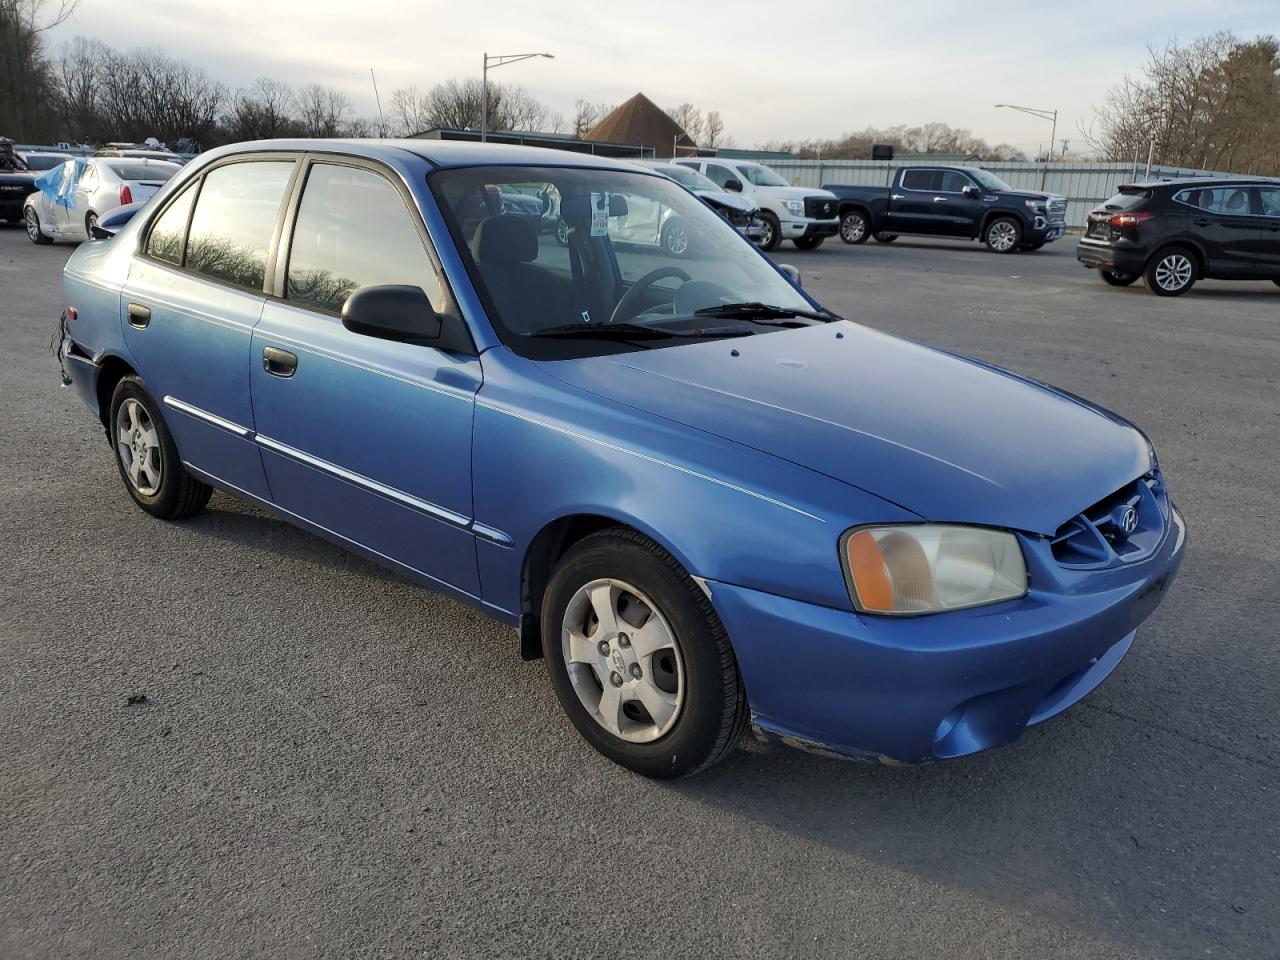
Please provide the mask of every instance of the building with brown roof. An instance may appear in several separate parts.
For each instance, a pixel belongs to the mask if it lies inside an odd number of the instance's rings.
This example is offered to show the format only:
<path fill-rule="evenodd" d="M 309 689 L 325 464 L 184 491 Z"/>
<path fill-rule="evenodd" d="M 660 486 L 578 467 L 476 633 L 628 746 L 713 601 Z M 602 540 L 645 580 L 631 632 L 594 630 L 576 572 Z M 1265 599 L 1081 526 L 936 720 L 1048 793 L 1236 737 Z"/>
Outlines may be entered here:
<path fill-rule="evenodd" d="M 606 142 L 652 148 L 656 156 L 695 155 L 698 151 L 697 144 L 669 115 L 641 93 L 637 94 L 617 107 L 583 135 L 583 140 Z"/>

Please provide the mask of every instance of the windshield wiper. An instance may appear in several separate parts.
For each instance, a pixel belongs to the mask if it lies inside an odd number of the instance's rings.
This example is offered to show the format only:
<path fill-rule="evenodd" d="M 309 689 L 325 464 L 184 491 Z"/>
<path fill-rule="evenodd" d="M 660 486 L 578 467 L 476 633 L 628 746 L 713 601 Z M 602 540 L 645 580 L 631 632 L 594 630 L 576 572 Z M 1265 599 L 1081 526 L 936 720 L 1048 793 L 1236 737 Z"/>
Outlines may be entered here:
<path fill-rule="evenodd" d="M 825 323 L 844 319 L 829 311 L 816 311 L 776 306 L 759 302 L 741 302 L 721 304 L 694 310 L 694 316 L 701 316 L 731 319 L 741 319 L 757 322 L 799 317 Z"/>
<path fill-rule="evenodd" d="M 643 340 L 677 338 L 697 338 L 749 336 L 756 332 L 749 328 L 740 326 L 696 329 L 687 331 L 678 331 L 631 323 L 612 323 L 608 324 L 571 324 L 540 329 L 528 335 L 535 337 L 582 339 Z"/>

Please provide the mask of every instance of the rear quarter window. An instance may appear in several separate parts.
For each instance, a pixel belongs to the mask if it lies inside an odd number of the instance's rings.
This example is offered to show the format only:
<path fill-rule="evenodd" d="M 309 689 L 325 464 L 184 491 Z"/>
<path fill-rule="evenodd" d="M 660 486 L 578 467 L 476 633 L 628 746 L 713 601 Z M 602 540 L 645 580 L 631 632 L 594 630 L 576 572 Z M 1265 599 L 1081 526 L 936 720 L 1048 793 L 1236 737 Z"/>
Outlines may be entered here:
<path fill-rule="evenodd" d="M 1120 192 L 1107 200 L 1103 206 L 1106 210 L 1120 211 L 1136 207 L 1152 197 L 1152 191 L 1148 189 L 1136 188 L 1121 188 Z"/>

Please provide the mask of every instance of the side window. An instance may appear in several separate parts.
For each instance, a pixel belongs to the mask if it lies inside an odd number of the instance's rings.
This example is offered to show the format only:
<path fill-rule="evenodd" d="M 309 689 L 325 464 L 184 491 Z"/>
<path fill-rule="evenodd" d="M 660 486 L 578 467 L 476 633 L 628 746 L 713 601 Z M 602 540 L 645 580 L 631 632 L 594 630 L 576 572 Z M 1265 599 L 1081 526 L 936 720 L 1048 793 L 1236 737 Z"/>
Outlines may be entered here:
<path fill-rule="evenodd" d="M 87 191 L 91 192 L 97 188 L 99 179 L 98 171 L 95 165 L 91 164 L 86 164 L 80 176 L 78 186 Z"/>
<path fill-rule="evenodd" d="M 902 181 L 902 186 L 907 189 L 923 191 L 934 191 L 940 189 L 940 176 L 939 171 L 924 169 L 909 169 L 903 172 Z"/>
<path fill-rule="evenodd" d="M 1226 187 L 1185 190 L 1177 198 L 1188 204 L 1211 213 L 1231 215 L 1246 215 L 1251 213 L 1247 188 L 1239 187 Z"/>
<path fill-rule="evenodd" d="M 941 185 L 937 189 L 941 192 L 960 193 L 967 187 L 973 185 L 972 181 L 965 175 L 957 171 L 941 171 Z"/>
<path fill-rule="evenodd" d="M 706 176 L 723 189 L 729 180 L 742 180 L 742 178 L 733 171 L 726 167 L 721 165 L 709 163 L 706 168 Z"/>
<path fill-rule="evenodd" d="M 1262 216 L 1273 217 L 1280 217 L 1280 188 L 1272 187 L 1260 187 L 1258 191 L 1261 207 Z"/>
<path fill-rule="evenodd" d="M 183 250 L 191 208 L 196 195 L 196 185 L 193 183 L 185 188 L 157 219 L 151 228 L 146 244 L 146 254 L 157 260 L 177 266 L 182 264 Z"/>
<path fill-rule="evenodd" d="M 260 291 L 264 281 L 267 257 L 279 208 L 295 162 L 286 160 L 235 162 L 216 168 L 205 175 L 192 218 L 186 249 L 185 265 L 188 270 L 248 289 Z"/>
<path fill-rule="evenodd" d="M 421 287 L 437 310 L 443 308 L 443 289 L 418 232 L 414 217 L 397 189 L 384 177 L 369 170 L 326 163 L 312 166 L 303 192 L 290 249 L 285 296 L 289 301 L 310 308 L 338 312 L 349 295 L 359 287 L 390 284 L 405 284 Z"/>

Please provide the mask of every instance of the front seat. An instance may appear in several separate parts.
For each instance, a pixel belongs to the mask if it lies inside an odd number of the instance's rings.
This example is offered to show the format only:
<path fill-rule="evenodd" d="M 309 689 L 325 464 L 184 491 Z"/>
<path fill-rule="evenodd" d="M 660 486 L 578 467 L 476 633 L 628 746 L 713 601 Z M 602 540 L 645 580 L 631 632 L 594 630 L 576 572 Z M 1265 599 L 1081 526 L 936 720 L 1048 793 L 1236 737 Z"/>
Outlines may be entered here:
<path fill-rule="evenodd" d="M 549 271 L 533 264 L 539 253 L 538 238 L 532 227 L 523 217 L 497 214 L 484 220 L 477 227 L 470 248 L 484 283 L 497 310 L 496 322 L 517 333 L 526 334 L 545 327 L 571 322 L 571 299 L 567 285 L 562 283 Z"/>

